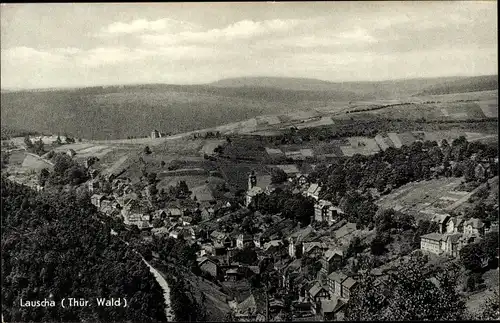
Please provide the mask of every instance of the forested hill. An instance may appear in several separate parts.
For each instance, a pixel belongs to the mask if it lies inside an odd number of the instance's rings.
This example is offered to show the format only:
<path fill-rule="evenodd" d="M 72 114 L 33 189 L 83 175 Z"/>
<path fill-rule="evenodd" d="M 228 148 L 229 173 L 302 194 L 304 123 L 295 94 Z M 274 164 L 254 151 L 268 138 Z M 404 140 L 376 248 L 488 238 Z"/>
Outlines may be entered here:
<path fill-rule="evenodd" d="M 110 228 L 92 218 L 96 211 L 85 194 L 79 196 L 74 192 L 36 193 L 23 186 L 11 182 L 2 177 L 1 183 L 2 207 L 2 309 L 3 319 L 7 322 L 47 322 L 51 321 L 74 322 L 78 321 L 97 322 L 126 321 L 166 321 L 163 302 L 163 292 L 148 268 L 134 252 L 130 250 L 121 242 L 110 235 Z M 110 298 L 126 298 L 129 307 L 96 307 L 97 297 Z M 91 307 L 60 307 L 60 299 L 68 297 L 83 298 L 90 301 Z M 20 302 L 40 300 L 55 300 L 55 307 L 20 308 Z"/>
<path fill-rule="evenodd" d="M 431 86 L 420 93 L 419 95 L 433 95 L 450 94 L 457 93 L 474 92 L 494 90 L 498 90 L 498 75 L 491 75 L 489 76 L 482 76 L 472 77 L 464 79 L 455 80 Z"/>

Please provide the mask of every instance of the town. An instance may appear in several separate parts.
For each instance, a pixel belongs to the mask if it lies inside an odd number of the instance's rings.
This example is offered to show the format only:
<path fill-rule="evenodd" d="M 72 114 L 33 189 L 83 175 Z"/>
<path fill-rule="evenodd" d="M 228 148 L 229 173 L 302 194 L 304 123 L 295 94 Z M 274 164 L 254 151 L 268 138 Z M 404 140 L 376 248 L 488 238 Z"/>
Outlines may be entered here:
<path fill-rule="evenodd" d="M 281 2 L 243 3 L 148 3 L 3 4 L 0 13 L 2 24 L 0 163 L 2 240 L 2 322 L 140 322 L 477 321 L 500 319 L 499 272 L 498 50 L 495 2 Z"/>
<path fill-rule="evenodd" d="M 150 261 L 158 266 L 175 258 L 162 248 L 167 241 L 180 241 L 189 255 L 180 263 L 208 289 L 200 293 L 211 298 L 204 306 L 213 307 L 211 319 L 228 319 L 243 321 L 274 320 L 343 320 L 351 297 L 363 275 L 373 275 L 376 284 L 387 284 L 388 277 L 404 262 L 419 254 L 427 257 L 429 265 L 429 280 L 446 262 L 467 266 L 462 292 L 473 293 L 484 281 L 481 272 L 492 275 L 490 268 L 497 259 L 495 250 L 475 253 L 498 239 L 498 200 L 491 188 L 498 186 L 498 156 L 492 146 L 462 137 L 437 142 L 424 139 L 430 134 L 415 132 L 389 133 L 385 136 L 347 138 L 352 146 L 340 146 L 341 151 L 353 150 L 342 157 L 320 157 L 305 144 L 293 155 L 284 154 L 279 146 L 263 147 L 249 157 L 238 153 L 244 164 L 230 156 L 232 152 L 256 143 L 254 136 L 208 132 L 188 135 L 180 140 L 186 144 L 201 141 L 203 160 L 191 163 L 205 167 L 176 166 L 181 161 L 158 162 L 162 155 L 155 151 L 160 145 L 148 146 L 137 152 L 136 161 L 126 163 L 123 157 L 106 170 L 99 170 L 99 157 L 83 154 L 88 148 L 79 150 L 83 156 L 79 159 L 72 139 L 63 144 L 59 135 L 46 140 L 49 147 L 54 142 L 55 150 L 40 156 L 27 152 L 22 165 L 31 164 L 39 173 L 26 183 L 38 191 L 65 179 L 58 178 L 74 167 L 70 181 L 76 181 L 105 220 L 113 224 L 113 232 L 131 243 Z M 410 153 L 418 165 L 427 164 L 417 173 L 393 176 L 399 161 Z M 159 189 L 164 179 L 183 178 L 189 181 L 194 176 L 206 178 L 205 185 L 190 188 L 184 179 Z M 416 203 L 406 202 L 403 195 L 422 194 L 422 190 L 432 197 L 429 203 L 424 197 Z M 36 150 L 43 137 L 25 137 L 26 149 Z M 241 168 L 240 174 L 227 174 L 228 160 L 235 164 L 230 170 Z M 131 170 L 141 162 L 143 166 L 139 174 Z M 156 130 L 151 133 L 151 141 L 161 138 Z M 478 265 L 470 264 L 470 257 L 479 257 Z M 207 164 L 223 166 L 207 170 Z M 261 161 L 252 168 L 251 159 Z M 431 191 L 444 186 L 445 190 Z"/>

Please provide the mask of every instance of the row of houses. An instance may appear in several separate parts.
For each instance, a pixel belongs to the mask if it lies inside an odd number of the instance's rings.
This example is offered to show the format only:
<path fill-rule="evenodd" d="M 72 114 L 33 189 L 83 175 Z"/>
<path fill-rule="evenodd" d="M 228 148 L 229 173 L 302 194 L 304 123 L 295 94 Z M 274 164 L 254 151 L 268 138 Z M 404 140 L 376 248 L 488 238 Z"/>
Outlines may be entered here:
<path fill-rule="evenodd" d="M 447 214 L 438 214 L 431 220 L 439 225 L 438 231 L 421 236 L 421 242 L 420 244 L 421 250 L 440 255 L 448 255 L 454 257 L 459 257 L 459 251 L 467 244 L 476 242 L 483 237 L 486 232 L 492 230 L 498 230 L 498 225 L 495 227 L 487 227 L 485 223 L 480 219 L 473 218 L 465 221 L 462 217 L 453 217 Z"/>

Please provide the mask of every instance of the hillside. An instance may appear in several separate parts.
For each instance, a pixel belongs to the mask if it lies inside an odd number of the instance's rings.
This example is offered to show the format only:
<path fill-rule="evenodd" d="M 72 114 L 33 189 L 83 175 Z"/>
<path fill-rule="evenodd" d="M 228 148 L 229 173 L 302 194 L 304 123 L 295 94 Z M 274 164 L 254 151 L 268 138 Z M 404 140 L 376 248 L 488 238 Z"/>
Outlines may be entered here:
<path fill-rule="evenodd" d="M 174 85 L 158 84 L 98 87 L 75 89 L 59 89 L 7 92 L 1 93 L 1 125 L 10 129 L 21 129 L 34 132 L 67 134 L 71 136 L 97 140 L 115 139 L 147 136 L 154 128 L 163 132 L 176 133 L 208 128 L 249 119 L 262 115 L 290 113 L 328 107 L 330 112 L 340 111 L 349 102 L 370 101 L 395 98 L 403 100 L 417 93 L 426 93 L 458 91 L 467 92 L 490 88 L 497 85 L 497 76 L 472 78 L 458 78 L 414 79 L 377 82 L 357 82 L 335 83 L 311 79 L 283 78 L 243 78 L 222 80 L 209 85 Z"/>
<path fill-rule="evenodd" d="M 450 77 L 395 80 L 372 82 L 331 82 L 314 79 L 302 78 L 268 77 L 244 77 L 240 78 L 231 78 L 220 80 L 209 85 L 217 87 L 226 87 L 245 88 L 257 86 L 288 90 L 297 90 L 348 92 L 354 93 L 365 97 L 386 98 L 409 96 L 422 92 L 431 87 L 447 84 L 451 82 L 462 82 L 465 84 L 471 84 L 470 77 Z"/>
<path fill-rule="evenodd" d="M 442 84 L 438 84 L 430 87 L 418 94 L 420 95 L 433 95 L 450 94 L 457 93 L 472 92 L 494 90 L 498 89 L 498 75 L 491 75 L 489 76 L 484 76 L 470 77 L 468 78 L 445 82 Z"/>
<path fill-rule="evenodd" d="M 331 102 L 348 101 L 363 97 L 349 93 L 283 90 L 259 87 L 251 88 L 218 88 L 206 86 L 149 85 L 145 86 L 133 86 L 51 91 L 31 91 L 2 93 L 1 98 L 2 125 L 17 129 L 27 129 L 40 132 L 68 134 L 78 137 L 97 139 L 125 138 L 129 136 L 146 136 L 155 128 L 161 131 L 175 133 L 213 127 L 223 124 L 240 121 L 267 114 L 292 112 L 324 106 Z"/>

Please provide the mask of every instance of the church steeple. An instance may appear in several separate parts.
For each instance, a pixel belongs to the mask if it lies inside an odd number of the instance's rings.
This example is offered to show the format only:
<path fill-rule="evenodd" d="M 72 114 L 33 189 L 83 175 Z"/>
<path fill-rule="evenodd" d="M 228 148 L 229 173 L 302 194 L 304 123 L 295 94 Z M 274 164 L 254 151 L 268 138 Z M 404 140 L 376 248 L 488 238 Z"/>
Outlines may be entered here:
<path fill-rule="evenodd" d="M 257 182 L 256 176 L 254 171 L 253 171 L 249 174 L 248 179 L 248 190 L 249 190 L 256 186 Z"/>

